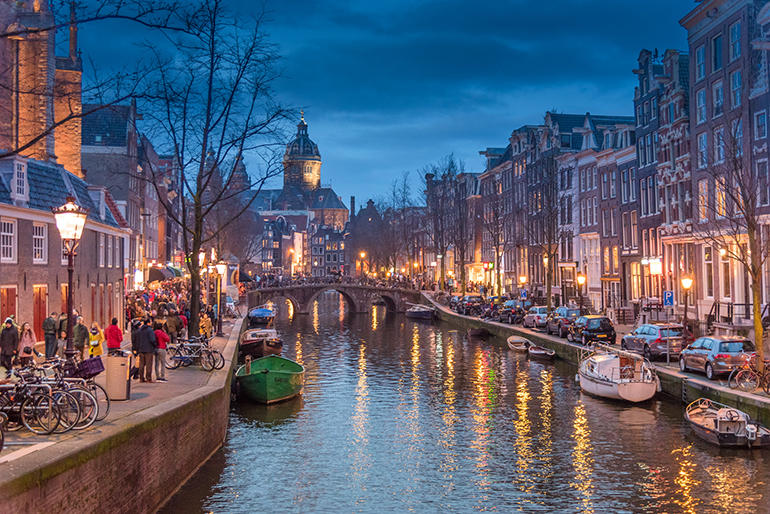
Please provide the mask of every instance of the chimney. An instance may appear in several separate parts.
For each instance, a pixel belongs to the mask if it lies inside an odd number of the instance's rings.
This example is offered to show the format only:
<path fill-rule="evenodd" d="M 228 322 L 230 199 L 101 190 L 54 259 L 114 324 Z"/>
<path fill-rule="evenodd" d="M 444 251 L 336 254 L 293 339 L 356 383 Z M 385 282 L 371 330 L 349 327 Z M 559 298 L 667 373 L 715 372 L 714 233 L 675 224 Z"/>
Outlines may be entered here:
<path fill-rule="evenodd" d="M 355 216 L 355 196 L 351 196 L 350 199 L 350 216 L 351 218 Z"/>

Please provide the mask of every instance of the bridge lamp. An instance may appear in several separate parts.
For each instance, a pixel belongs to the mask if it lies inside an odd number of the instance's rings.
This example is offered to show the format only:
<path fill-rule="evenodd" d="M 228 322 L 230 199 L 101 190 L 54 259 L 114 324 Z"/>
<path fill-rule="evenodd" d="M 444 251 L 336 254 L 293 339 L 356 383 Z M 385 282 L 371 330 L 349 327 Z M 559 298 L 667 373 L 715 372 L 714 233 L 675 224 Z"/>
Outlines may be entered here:
<path fill-rule="evenodd" d="M 360 254 L 361 259 L 365 259 L 366 255 L 366 253 L 362 251 Z"/>
<path fill-rule="evenodd" d="M 222 330 L 222 319 L 224 312 L 222 304 L 223 280 L 227 271 L 227 263 L 220 261 L 215 265 L 218 276 L 218 292 L 217 301 L 218 305 L 217 312 L 217 337 L 224 337 L 224 334 Z"/>
<path fill-rule="evenodd" d="M 401 273 L 404 274 L 406 270 L 405 268 L 401 268 Z"/>

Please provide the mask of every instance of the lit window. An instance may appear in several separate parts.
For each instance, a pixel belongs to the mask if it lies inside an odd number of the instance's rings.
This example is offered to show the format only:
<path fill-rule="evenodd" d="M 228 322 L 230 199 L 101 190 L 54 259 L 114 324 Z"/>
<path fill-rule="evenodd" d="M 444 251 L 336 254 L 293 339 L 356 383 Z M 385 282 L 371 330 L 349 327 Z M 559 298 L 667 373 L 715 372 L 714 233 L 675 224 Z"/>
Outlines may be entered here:
<path fill-rule="evenodd" d="M 0 261 L 10 263 L 16 263 L 16 220 L 6 219 L 0 219 Z"/>
<path fill-rule="evenodd" d="M 47 264 L 47 224 L 37 223 L 33 223 L 33 264 Z"/>

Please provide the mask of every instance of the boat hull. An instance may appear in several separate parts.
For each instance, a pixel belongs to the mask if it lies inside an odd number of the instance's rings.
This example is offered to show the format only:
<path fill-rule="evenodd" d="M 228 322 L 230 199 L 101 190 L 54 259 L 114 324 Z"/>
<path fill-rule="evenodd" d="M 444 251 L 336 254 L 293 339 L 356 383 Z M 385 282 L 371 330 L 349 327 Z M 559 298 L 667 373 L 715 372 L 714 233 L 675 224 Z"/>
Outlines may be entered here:
<path fill-rule="evenodd" d="M 587 374 L 581 369 L 579 372 L 579 377 L 581 389 L 587 393 L 597 396 L 611 399 L 636 403 L 646 401 L 650 399 L 656 394 L 658 387 L 657 381 L 643 382 L 615 382 L 607 380 L 602 380 Z"/>
<path fill-rule="evenodd" d="M 751 420 L 747 414 L 732 407 L 704 398 L 700 398 L 689 405 L 685 413 L 685 417 L 696 434 L 707 442 L 723 448 L 767 448 L 770 444 L 770 430 L 756 422 Z M 753 427 L 754 431 L 753 439 L 749 439 L 749 427 Z"/>
<path fill-rule="evenodd" d="M 282 349 L 282 341 L 260 340 L 262 341 L 246 342 L 241 343 L 240 352 L 242 357 L 250 355 L 256 359 L 271 355 L 281 355 Z"/>
<path fill-rule="evenodd" d="M 269 356 L 254 361 L 250 364 L 242 365 L 236 372 L 238 395 L 259 403 L 268 404 L 279 402 L 295 397 L 301 392 L 304 384 L 304 368 L 296 362 L 277 356 Z"/>
<path fill-rule="evenodd" d="M 529 354 L 530 358 L 535 359 L 547 361 L 552 361 L 555 357 L 555 351 L 551 350 L 541 347 L 535 347 L 531 346 L 527 349 Z"/>
<path fill-rule="evenodd" d="M 425 320 L 433 320 L 433 310 L 424 310 L 422 311 L 406 311 L 405 315 L 407 318 Z"/>
<path fill-rule="evenodd" d="M 517 353 L 527 353 L 527 346 L 533 344 L 526 339 L 517 336 L 512 336 L 507 339 L 508 346 L 511 350 Z"/>

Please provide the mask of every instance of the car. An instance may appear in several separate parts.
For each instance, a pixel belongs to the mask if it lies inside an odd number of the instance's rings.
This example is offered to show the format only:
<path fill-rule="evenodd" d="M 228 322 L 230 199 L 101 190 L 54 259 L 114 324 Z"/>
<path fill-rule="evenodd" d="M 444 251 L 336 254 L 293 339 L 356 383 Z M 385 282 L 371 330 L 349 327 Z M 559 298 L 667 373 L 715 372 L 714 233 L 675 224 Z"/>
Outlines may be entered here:
<path fill-rule="evenodd" d="M 717 375 L 730 373 L 734 369 L 743 365 L 753 357 L 755 350 L 754 344 L 748 338 L 737 336 L 705 336 L 697 339 L 691 344 L 681 351 L 679 358 L 680 370 L 684 372 L 690 369 L 704 372 L 709 380 L 713 380 Z"/>
<path fill-rule="evenodd" d="M 630 333 L 624 336 L 621 341 L 621 348 L 630 351 L 641 354 L 649 360 L 658 357 L 664 356 L 668 353 L 673 357 L 677 357 L 685 345 L 689 342 L 684 331 L 684 326 L 680 324 L 643 324 Z"/>
<path fill-rule="evenodd" d="M 548 316 L 548 311 L 547 307 L 542 306 L 540 307 L 534 307 L 530 308 L 524 318 L 523 325 L 525 328 L 530 327 L 534 328 L 539 327 L 541 328 L 546 326 L 546 320 Z"/>
<path fill-rule="evenodd" d="M 592 342 L 603 342 L 611 344 L 615 344 L 616 340 L 616 333 L 613 325 L 611 321 L 608 317 L 600 315 L 588 315 L 579 317 L 570 325 L 567 337 L 569 341 L 575 342 L 579 341 L 586 345 Z"/>
<path fill-rule="evenodd" d="M 562 306 L 556 309 L 546 320 L 546 332 L 549 334 L 554 333 L 558 333 L 559 337 L 565 338 L 569 330 L 569 326 L 580 316 L 580 309 L 574 309 Z"/>
<path fill-rule="evenodd" d="M 483 300 L 482 296 L 478 295 L 465 295 L 457 304 L 456 312 L 466 315 L 471 314 L 474 309 L 479 308 L 483 305 Z"/>

